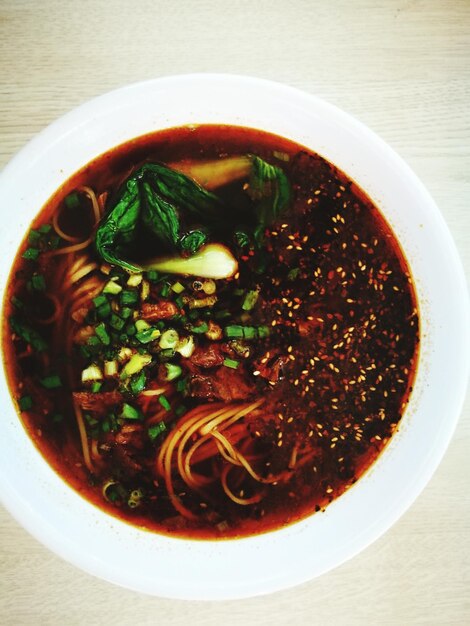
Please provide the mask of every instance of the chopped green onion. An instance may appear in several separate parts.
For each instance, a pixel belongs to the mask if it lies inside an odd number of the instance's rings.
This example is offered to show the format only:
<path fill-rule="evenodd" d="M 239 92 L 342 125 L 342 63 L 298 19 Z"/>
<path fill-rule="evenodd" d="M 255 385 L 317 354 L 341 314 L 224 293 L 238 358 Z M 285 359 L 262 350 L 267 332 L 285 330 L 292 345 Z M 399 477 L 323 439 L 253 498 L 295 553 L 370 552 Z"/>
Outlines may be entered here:
<path fill-rule="evenodd" d="M 143 416 L 140 410 L 137 409 L 127 403 L 124 403 L 122 409 L 120 416 L 121 417 L 125 419 L 130 419 L 134 420 L 141 419 Z"/>
<path fill-rule="evenodd" d="M 171 288 L 176 294 L 178 294 L 182 293 L 185 289 L 184 285 L 183 285 L 179 282 L 177 282 L 173 284 Z"/>
<path fill-rule="evenodd" d="M 125 324 L 125 320 L 124 320 L 117 315 L 113 313 L 112 313 L 109 321 L 109 325 L 113 328 L 118 331 L 122 330 Z"/>
<path fill-rule="evenodd" d="M 32 229 L 29 232 L 28 236 L 28 240 L 31 245 L 37 245 L 42 239 L 42 235 L 39 231 Z"/>
<path fill-rule="evenodd" d="M 120 316 L 125 319 L 127 319 L 133 314 L 134 310 L 128 307 L 122 307 L 120 311 Z"/>
<path fill-rule="evenodd" d="M 62 382 L 59 376 L 57 375 L 51 375 L 44 378 L 40 379 L 40 382 L 43 387 L 47 389 L 53 389 L 58 388 L 62 386 Z"/>
<path fill-rule="evenodd" d="M 19 407 L 21 411 L 25 411 L 30 410 L 33 406 L 33 400 L 31 396 L 27 395 L 19 398 L 18 403 Z"/>
<path fill-rule="evenodd" d="M 159 273 L 155 270 L 149 270 L 147 273 L 147 279 L 152 282 L 155 282 L 159 280 Z"/>
<path fill-rule="evenodd" d="M 188 335 L 190 336 L 180 339 L 175 348 L 175 351 L 179 353 L 182 357 L 189 358 L 195 350 L 195 344 L 193 335 Z"/>
<path fill-rule="evenodd" d="M 135 326 L 132 322 L 129 322 L 125 328 L 125 332 L 128 337 L 133 337 L 136 333 L 137 332 Z"/>
<path fill-rule="evenodd" d="M 29 260 L 33 260 L 33 261 L 37 260 L 40 253 L 40 251 L 36 248 L 30 247 L 25 250 L 26 251 L 22 254 L 22 258 Z"/>
<path fill-rule="evenodd" d="M 96 364 L 92 364 L 83 370 L 81 374 L 81 379 L 82 383 L 89 382 L 101 381 L 103 377 L 103 374 L 100 368 Z"/>
<path fill-rule="evenodd" d="M 108 300 L 106 296 L 101 294 L 92 299 L 95 308 L 98 308 L 104 304 L 108 304 Z"/>
<path fill-rule="evenodd" d="M 127 281 L 127 285 L 131 287 L 136 287 L 140 285 L 142 281 L 142 274 L 138 273 L 130 275 Z"/>
<path fill-rule="evenodd" d="M 104 375 L 107 377 L 113 377 L 117 375 L 118 373 L 118 364 L 117 360 L 113 359 L 114 360 L 109 360 L 104 362 Z"/>
<path fill-rule="evenodd" d="M 300 268 L 297 268 L 299 267 L 291 269 L 288 273 L 288 280 L 293 281 L 297 278 L 300 271 Z"/>
<path fill-rule="evenodd" d="M 166 431 L 166 427 L 165 422 L 161 421 L 157 423 L 152 425 L 148 428 L 148 433 L 149 437 L 152 442 L 156 440 L 160 435 Z"/>
<path fill-rule="evenodd" d="M 180 309 L 183 308 L 184 302 L 182 297 L 181 296 L 177 296 L 175 299 L 175 302 Z"/>
<path fill-rule="evenodd" d="M 42 234 L 48 234 L 52 230 L 52 226 L 49 224 L 43 224 L 38 228 L 38 232 Z"/>
<path fill-rule="evenodd" d="M 143 370 L 132 378 L 129 385 L 130 389 L 133 394 L 137 394 L 143 391 L 145 388 L 147 380 L 146 375 L 144 370 Z"/>
<path fill-rule="evenodd" d="M 187 386 L 187 379 L 186 378 L 179 380 L 176 384 L 176 390 L 179 392 L 183 392 L 186 390 Z"/>
<path fill-rule="evenodd" d="M 259 338 L 265 338 L 269 336 L 270 332 L 270 328 L 267 326 L 259 326 L 258 329 L 257 328 Z"/>
<path fill-rule="evenodd" d="M 120 301 L 122 306 L 134 305 L 138 303 L 139 299 L 139 295 L 137 291 L 129 290 L 123 290 L 120 295 Z"/>
<path fill-rule="evenodd" d="M 231 325 L 224 328 L 225 337 L 232 338 L 257 339 L 262 339 L 267 337 L 270 333 L 270 329 L 266 326 L 261 326 L 257 327 L 249 326 Z"/>
<path fill-rule="evenodd" d="M 139 506 L 143 497 L 143 492 L 139 489 L 132 491 L 129 496 L 127 503 L 130 508 L 135 508 Z"/>
<path fill-rule="evenodd" d="M 111 306 L 109 302 L 106 302 L 97 308 L 97 314 L 100 319 L 105 319 L 111 315 Z"/>
<path fill-rule="evenodd" d="M 244 327 L 237 325 L 230 325 L 232 326 L 228 326 L 224 328 L 225 335 L 229 338 L 242 338 L 245 336 L 244 333 Z"/>
<path fill-rule="evenodd" d="M 170 328 L 163 333 L 159 341 L 159 345 L 161 349 L 170 349 L 168 348 L 174 349 L 177 344 L 179 340 L 179 336 L 176 330 Z"/>
<path fill-rule="evenodd" d="M 44 291 L 46 286 L 44 277 L 40 274 L 36 274 L 31 277 L 31 283 L 30 283 L 33 290 L 38 291 Z"/>
<path fill-rule="evenodd" d="M 215 319 L 219 319 L 218 320 L 226 318 L 231 317 L 231 313 L 227 310 L 223 310 L 215 312 Z"/>
<path fill-rule="evenodd" d="M 20 299 L 15 296 L 12 296 L 11 301 L 11 302 L 15 308 L 19 309 L 23 309 L 24 308 L 24 304 Z"/>
<path fill-rule="evenodd" d="M 170 287 L 168 283 L 164 283 L 162 286 L 160 294 L 163 298 L 165 298 L 169 295 L 170 291 Z"/>
<path fill-rule="evenodd" d="M 106 284 L 103 289 L 103 294 L 108 294 L 115 295 L 119 294 L 122 290 L 122 287 L 121 287 L 116 280 L 111 280 L 106 283 Z"/>
<path fill-rule="evenodd" d="M 254 307 L 258 299 L 259 294 L 259 290 L 251 290 L 246 293 L 242 305 L 242 309 L 245 311 L 251 311 Z"/>
<path fill-rule="evenodd" d="M 72 192 L 64 198 L 64 202 L 67 208 L 70 209 L 75 209 L 80 207 L 80 200 L 79 196 L 77 192 Z"/>
<path fill-rule="evenodd" d="M 147 354 L 134 354 L 126 364 L 121 372 L 120 377 L 122 380 L 140 372 L 144 367 L 150 364 L 152 360 L 152 356 Z"/>
<path fill-rule="evenodd" d="M 171 348 L 167 348 L 169 349 L 164 349 L 159 352 L 159 357 L 161 362 L 169 360 L 173 358 L 175 354 L 175 350 Z"/>
<path fill-rule="evenodd" d="M 109 345 L 110 343 L 110 337 L 107 331 L 105 324 L 102 322 L 96 326 L 95 329 L 95 334 L 104 345 Z"/>
<path fill-rule="evenodd" d="M 96 381 L 92 383 L 91 387 L 91 391 L 94 393 L 95 393 L 99 392 L 102 386 L 102 383 L 97 381 Z"/>
<path fill-rule="evenodd" d="M 159 329 L 154 327 L 150 327 L 139 331 L 136 335 L 136 339 L 141 343 L 146 344 L 156 340 L 160 337 L 161 333 Z"/>
<path fill-rule="evenodd" d="M 149 323 L 146 321 L 142 319 L 138 319 L 135 323 L 135 328 L 136 326 L 137 331 L 141 331 L 147 329 L 151 327 Z"/>
<path fill-rule="evenodd" d="M 187 407 L 183 405 L 179 405 L 175 410 L 175 414 L 179 417 L 180 417 L 187 411 Z"/>
<path fill-rule="evenodd" d="M 230 368 L 235 369 L 237 369 L 239 365 L 239 361 L 233 360 L 235 359 L 225 358 L 223 362 L 223 365 Z"/>
<path fill-rule="evenodd" d="M 166 381 L 171 381 L 179 377 L 182 372 L 182 368 L 178 365 L 171 363 L 166 363 L 161 366 L 162 378 Z"/>
<path fill-rule="evenodd" d="M 167 411 L 169 411 L 171 410 L 171 406 L 164 394 L 161 394 L 158 398 L 159 402 L 163 408 Z"/>
<path fill-rule="evenodd" d="M 202 322 L 202 323 L 196 326 L 196 325 L 191 326 L 191 331 L 196 334 L 202 334 L 206 333 L 209 329 L 209 327 L 207 323 L 206 322 Z"/>

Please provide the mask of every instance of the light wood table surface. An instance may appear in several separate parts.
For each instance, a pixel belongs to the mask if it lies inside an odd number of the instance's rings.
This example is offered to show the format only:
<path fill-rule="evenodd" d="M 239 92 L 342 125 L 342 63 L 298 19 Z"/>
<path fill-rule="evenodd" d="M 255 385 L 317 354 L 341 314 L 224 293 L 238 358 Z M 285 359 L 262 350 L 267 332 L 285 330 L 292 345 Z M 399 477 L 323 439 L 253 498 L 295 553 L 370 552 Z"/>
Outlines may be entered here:
<path fill-rule="evenodd" d="M 470 4 L 469 0 L 247 1 L 120 1 L 0 0 L 0 167 L 45 125 L 85 100 L 127 83 L 174 73 L 217 71 L 254 75 L 281 81 L 318 95 L 360 118 L 405 158 L 433 195 L 453 234 L 468 274 L 470 267 Z M 212 603 L 172 601 L 144 596 L 95 579 L 56 557 L 25 532 L 3 509 L 0 513 L 0 625 L 154 624 L 173 625 L 257 624 L 412 625 L 470 624 L 470 405 L 467 401 L 457 430 L 443 462 L 420 498 L 388 533 L 357 557 L 317 580 L 274 595 L 237 602 Z M 2 225 L 8 222 L 8 207 L 0 207 Z"/>

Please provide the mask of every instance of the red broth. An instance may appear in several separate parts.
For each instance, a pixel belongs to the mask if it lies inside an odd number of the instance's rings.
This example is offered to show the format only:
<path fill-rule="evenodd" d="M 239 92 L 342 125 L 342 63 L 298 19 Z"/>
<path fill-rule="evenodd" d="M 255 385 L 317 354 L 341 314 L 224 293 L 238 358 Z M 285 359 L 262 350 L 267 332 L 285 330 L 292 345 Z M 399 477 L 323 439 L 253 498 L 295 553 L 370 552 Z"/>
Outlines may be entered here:
<path fill-rule="evenodd" d="M 51 467 L 83 497 L 119 519 L 155 532 L 193 538 L 222 538 L 252 535 L 276 529 L 320 511 L 354 484 L 376 459 L 396 431 L 412 390 L 419 345 L 419 321 L 416 297 L 409 269 L 396 237 L 376 206 L 349 177 L 318 155 L 290 141 L 261 131 L 238 127 L 205 125 L 165 130 L 141 137 L 101 155 L 69 179 L 40 210 L 14 261 L 4 302 L 3 350 L 9 386 L 26 431 Z M 192 308 L 194 303 L 215 294 L 203 292 L 195 277 L 143 275 L 142 283 L 127 286 L 128 274 L 100 260 L 93 243 L 71 253 L 56 252 L 94 236 L 92 201 L 83 190 L 63 204 L 73 191 L 86 185 L 94 191 L 105 213 L 112 207 L 122 182 L 143 163 L 187 163 L 252 154 L 284 170 L 292 189 L 289 207 L 265 230 L 262 246 L 237 250 L 238 273 L 228 280 L 215 281 L 216 304 Z M 248 182 L 241 180 L 215 190 L 224 204 L 244 215 L 253 208 L 244 195 Z M 181 341 L 192 335 L 197 348 L 187 357 L 160 341 L 170 327 Z M 122 380 L 127 356 L 116 357 L 122 347 L 151 361 L 129 378 Z M 82 382 L 82 371 L 94 362 L 102 372 L 98 380 Z M 121 293 L 103 293 L 103 286 L 113 278 Z M 57 228 L 74 239 L 64 242 L 50 225 L 58 214 Z M 111 346 L 99 345 L 98 326 L 107 334 Z M 104 360 L 114 362 L 119 372 L 104 372 Z M 234 326 L 255 337 L 234 337 Z M 220 236 L 230 248 L 232 240 L 221 226 Z M 153 342 L 144 338 L 143 331 L 160 333 Z M 124 306 L 122 292 L 131 292 L 129 306 Z M 190 421 L 204 420 L 191 434 Z M 75 411 L 78 405 L 81 414 L 82 434 Z M 209 292 L 215 285 L 200 278 Z M 173 315 L 162 317 L 162 306 Z M 85 462 L 83 440 L 90 461 Z M 168 371 L 177 377 L 168 382 Z M 209 339 L 209 326 L 216 331 Z"/>

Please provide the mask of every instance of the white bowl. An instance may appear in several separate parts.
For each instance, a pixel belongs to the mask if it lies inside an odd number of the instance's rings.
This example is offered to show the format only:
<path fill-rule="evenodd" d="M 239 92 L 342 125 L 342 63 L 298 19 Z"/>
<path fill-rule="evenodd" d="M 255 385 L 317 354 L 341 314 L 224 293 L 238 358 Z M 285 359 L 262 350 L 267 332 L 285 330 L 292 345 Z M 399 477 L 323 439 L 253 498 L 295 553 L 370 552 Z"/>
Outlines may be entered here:
<path fill-rule="evenodd" d="M 316 151 L 346 172 L 375 200 L 398 237 L 410 265 L 417 289 L 421 316 L 421 347 L 415 388 L 399 430 L 373 467 L 348 491 L 321 513 L 278 531 L 250 538 L 222 541 L 187 541 L 139 530 L 104 513 L 80 497 L 47 464 L 27 436 L 14 409 L 3 375 L 0 381 L 0 398 L 3 414 L 0 444 L 0 495 L 7 509 L 30 533 L 62 557 L 94 575 L 136 590 L 165 597 L 192 599 L 229 599 L 263 594 L 298 584 L 321 574 L 356 554 L 386 531 L 411 504 L 433 474 L 449 442 L 463 402 L 469 367 L 469 306 L 464 276 L 451 236 L 433 200 L 406 164 L 376 135 L 348 115 L 310 95 L 276 83 L 238 76 L 203 74 L 163 78 L 126 87 L 88 102 L 52 124 L 35 138 L 7 166 L 0 177 L 0 204 L 7 227 L 0 230 L 0 247 L 3 259 L 0 270 L 0 291 L 4 292 L 7 276 L 16 251 L 32 219 L 52 193 L 74 172 L 107 149 L 150 131 L 191 123 L 225 123 L 259 128 L 289 138 Z"/>

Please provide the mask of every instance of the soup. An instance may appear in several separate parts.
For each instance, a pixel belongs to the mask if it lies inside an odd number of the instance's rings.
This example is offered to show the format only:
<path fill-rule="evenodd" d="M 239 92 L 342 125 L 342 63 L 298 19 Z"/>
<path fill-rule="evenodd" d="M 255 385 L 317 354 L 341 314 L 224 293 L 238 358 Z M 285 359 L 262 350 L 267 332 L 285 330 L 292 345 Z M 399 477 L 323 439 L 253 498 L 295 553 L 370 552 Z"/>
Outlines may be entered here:
<path fill-rule="evenodd" d="M 415 374 L 419 337 L 419 317 L 411 275 L 395 236 L 375 205 L 352 180 L 320 156 L 288 140 L 264 132 L 238 127 L 203 125 L 165 130 L 141 137 L 100 156 L 70 178 L 47 203 L 33 223 L 13 265 L 4 302 L 3 350 L 10 388 L 26 430 L 50 465 L 80 494 L 104 510 L 139 527 L 176 536 L 199 538 L 240 537 L 276 529 L 322 510 L 360 478 L 394 434 L 408 402 Z"/>

